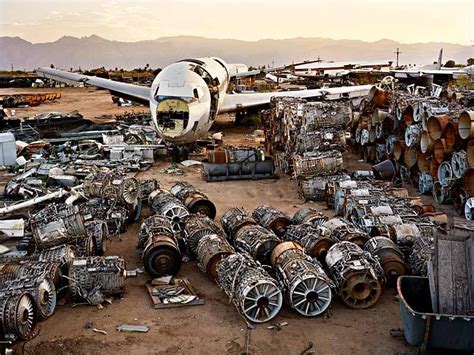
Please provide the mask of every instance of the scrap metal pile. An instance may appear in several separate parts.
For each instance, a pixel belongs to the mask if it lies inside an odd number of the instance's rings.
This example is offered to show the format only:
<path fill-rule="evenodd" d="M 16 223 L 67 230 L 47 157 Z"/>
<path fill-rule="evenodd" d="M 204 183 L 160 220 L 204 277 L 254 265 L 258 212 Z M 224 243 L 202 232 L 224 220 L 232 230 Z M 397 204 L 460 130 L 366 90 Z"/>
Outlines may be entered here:
<path fill-rule="evenodd" d="M 2 236 L 0 240 L 0 325 L 3 334 L 1 341 L 13 342 L 26 339 L 32 335 L 37 321 L 46 319 L 54 313 L 58 299 L 69 295 L 74 304 L 84 304 L 99 305 L 112 296 L 125 293 L 124 282 L 126 276 L 134 276 L 134 272 L 127 272 L 124 258 L 117 256 L 103 256 L 107 243 L 112 241 L 114 236 L 125 230 L 128 222 L 140 218 L 141 198 L 140 183 L 137 179 L 128 177 L 121 170 L 97 171 L 86 177 L 82 185 L 77 187 L 73 194 L 67 193 L 51 196 L 49 200 L 34 199 L 25 202 L 15 208 L 4 208 L 0 209 L 3 216 L 0 225 Z"/>
<path fill-rule="evenodd" d="M 24 94 L 18 94 L 4 95 L 0 96 L 0 104 L 4 107 L 14 107 L 37 106 L 46 101 L 53 101 L 61 98 L 61 92 L 48 92 L 46 93 Z"/>
<path fill-rule="evenodd" d="M 325 186 L 329 180 L 347 179 L 349 177 L 344 172 L 342 153 L 346 148 L 346 128 L 351 118 L 351 110 L 348 104 L 343 102 L 308 102 L 302 99 L 290 98 L 278 98 L 272 102 L 272 108 L 263 113 L 264 117 L 262 119 L 265 125 L 265 137 L 266 149 L 275 156 L 276 162 L 281 171 L 292 175 L 296 178 L 299 195 L 306 200 L 324 200 Z"/>
<path fill-rule="evenodd" d="M 385 79 L 380 86 L 372 88 L 365 102 L 361 104 L 358 112 L 354 112 L 353 133 L 355 146 L 366 162 L 377 163 L 372 169 L 378 178 L 412 183 L 423 194 L 432 194 L 436 202 L 443 204 L 453 204 L 457 212 L 469 220 L 473 220 L 474 204 L 474 111 L 470 111 L 458 102 L 447 101 L 440 97 L 439 87 L 426 88 L 410 86 L 405 90 L 396 86 L 391 80 Z"/>

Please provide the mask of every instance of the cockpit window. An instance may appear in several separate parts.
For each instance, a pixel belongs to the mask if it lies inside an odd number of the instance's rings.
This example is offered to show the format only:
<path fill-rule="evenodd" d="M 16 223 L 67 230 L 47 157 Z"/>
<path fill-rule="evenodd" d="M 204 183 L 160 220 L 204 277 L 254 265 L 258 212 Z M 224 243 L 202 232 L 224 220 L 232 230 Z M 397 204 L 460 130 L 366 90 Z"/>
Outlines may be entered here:
<path fill-rule="evenodd" d="M 197 99 L 199 99 L 199 94 L 197 88 L 194 88 L 193 91 L 194 97 Z"/>
<path fill-rule="evenodd" d="M 166 99 L 176 99 L 184 101 L 187 103 L 191 103 L 197 100 L 197 98 L 193 97 L 175 96 L 165 96 L 159 95 L 155 97 L 155 99 L 158 103 L 159 102 Z"/>

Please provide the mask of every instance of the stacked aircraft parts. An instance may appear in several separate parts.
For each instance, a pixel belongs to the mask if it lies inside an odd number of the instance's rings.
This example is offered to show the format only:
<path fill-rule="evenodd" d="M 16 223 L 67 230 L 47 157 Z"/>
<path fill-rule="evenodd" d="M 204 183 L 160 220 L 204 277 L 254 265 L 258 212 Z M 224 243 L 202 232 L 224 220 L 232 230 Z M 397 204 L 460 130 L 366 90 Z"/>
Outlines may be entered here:
<path fill-rule="evenodd" d="M 276 162 L 282 172 L 295 175 L 300 196 L 306 200 L 323 200 L 325 188 L 328 181 L 350 178 L 343 171 L 342 153 L 346 148 L 345 128 L 350 121 L 351 113 L 349 106 L 339 102 L 309 102 L 305 100 L 293 98 L 278 98 L 272 102 L 272 108 L 264 113 L 265 135 L 266 149 L 276 156 Z"/>
<path fill-rule="evenodd" d="M 474 111 L 470 111 L 457 102 L 448 102 L 441 99 L 436 86 L 431 89 L 412 87 L 402 90 L 394 86 L 382 84 L 379 88 L 375 86 L 355 117 L 352 130 L 355 146 L 365 160 L 375 164 L 373 170 L 377 179 L 398 180 L 412 184 L 423 194 L 432 194 L 435 201 L 441 204 L 453 204 L 456 210 L 468 220 L 473 220 L 474 201 Z"/>
<path fill-rule="evenodd" d="M 173 229 L 172 223 L 165 217 L 158 215 L 154 215 L 144 220 L 141 226 L 139 234 L 139 239 L 137 245 L 137 251 L 143 260 L 144 268 L 149 275 L 154 278 L 169 275 L 175 275 L 179 270 L 181 266 L 181 254 L 176 233 Z"/>

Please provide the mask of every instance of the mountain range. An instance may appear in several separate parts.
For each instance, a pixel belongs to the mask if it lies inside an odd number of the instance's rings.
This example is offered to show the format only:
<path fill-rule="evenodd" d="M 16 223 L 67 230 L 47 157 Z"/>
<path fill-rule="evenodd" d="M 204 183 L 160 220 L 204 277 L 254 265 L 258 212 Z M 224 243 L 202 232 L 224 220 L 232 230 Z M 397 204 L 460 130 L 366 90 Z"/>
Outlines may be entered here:
<path fill-rule="evenodd" d="M 152 68 L 162 67 L 179 59 L 210 56 L 218 56 L 228 62 L 241 63 L 254 66 L 269 65 L 280 65 L 320 58 L 326 60 L 340 61 L 377 60 L 395 60 L 395 50 L 400 49 L 400 64 L 431 64 L 437 60 L 440 48 L 444 49 L 443 61 L 452 60 L 460 64 L 466 64 L 467 59 L 474 56 L 474 49 L 469 46 L 457 44 L 437 42 L 405 44 L 386 39 L 373 42 L 368 42 L 357 40 L 338 40 L 323 38 L 266 39 L 255 41 L 247 41 L 231 39 L 216 39 L 192 36 L 165 37 L 152 40 L 133 42 L 125 42 L 109 40 L 93 35 L 85 37 L 64 36 L 53 42 L 41 43 L 32 43 L 18 37 L 0 37 L 0 70 L 9 70 L 13 64 L 14 69 L 30 70 L 40 66 L 48 66 L 53 63 L 56 68 L 77 68 L 88 69 L 100 67 L 112 68 L 119 67 L 127 69 L 143 67 L 147 64 Z"/>

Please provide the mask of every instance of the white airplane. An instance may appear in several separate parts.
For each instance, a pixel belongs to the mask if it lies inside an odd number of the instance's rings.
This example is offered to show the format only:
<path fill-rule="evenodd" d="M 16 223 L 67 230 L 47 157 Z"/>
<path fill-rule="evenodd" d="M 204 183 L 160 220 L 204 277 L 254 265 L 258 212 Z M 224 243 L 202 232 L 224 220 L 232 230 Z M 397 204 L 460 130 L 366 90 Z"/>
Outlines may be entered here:
<path fill-rule="evenodd" d="M 438 60 L 435 64 L 423 66 L 407 68 L 408 69 L 391 70 L 391 72 L 396 78 L 403 79 L 423 77 L 431 77 L 436 76 L 448 78 L 448 76 L 454 78 L 452 79 L 457 79 L 461 77 L 474 75 L 474 66 L 468 66 L 461 68 L 457 68 L 443 67 L 442 64 L 443 51 L 442 47 L 439 53 Z"/>
<path fill-rule="evenodd" d="M 327 95 L 345 97 L 358 97 L 367 95 L 372 85 L 355 86 L 283 92 L 274 92 L 239 94 L 227 94 L 227 88 L 231 78 L 246 76 L 241 70 L 242 64 L 227 64 L 222 59 L 214 57 L 187 59 L 174 63 L 164 68 L 155 78 L 150 87 L 141 86 L 118 82 L 107 79 L 47 68 L 40 68 L 36 70 L 45 77 L 70 84 L 77 85 L 82 83 L 107 89 L 114 95 L 149 105 L 155 127 L 159 135 L 166 141 L 177 144 L 192 143 L 206 134 L 214 122 L 218 114 L 248 109 L 269 104 L 272 97 L 282 97 L 287 96 L 303 98 L 309 98 Z M 256 75 L 251 70 L 247 75 Z"/>

